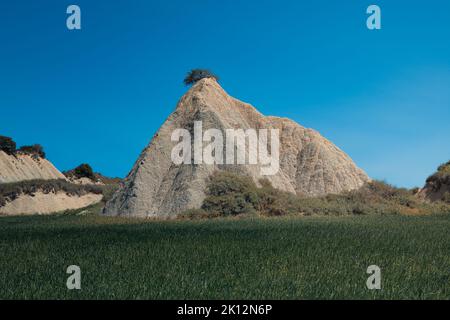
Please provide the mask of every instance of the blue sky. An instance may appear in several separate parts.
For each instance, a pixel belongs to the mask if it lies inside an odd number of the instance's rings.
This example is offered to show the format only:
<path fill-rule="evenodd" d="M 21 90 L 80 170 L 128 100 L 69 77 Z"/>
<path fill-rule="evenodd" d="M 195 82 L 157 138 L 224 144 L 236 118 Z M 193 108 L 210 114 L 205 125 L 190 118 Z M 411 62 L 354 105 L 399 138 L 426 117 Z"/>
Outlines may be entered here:
<path fill-rule="evenodd" d="M 18 0 L 0 2 L 0 134 L 13 137 L 19 145 L 39 143 L 45 147 L 49 159 L 62 171 L 87 161 L 98 171 L 111 176 L 126 176 L 141 151 L 170 113 L 186 89 L 182 83 L 185 73 L 195 67 L 210 68 L 222 78 L 220 82 L 228 93 L 255 106 L 265 114 L 289 117 L 304 126 L 316 129 L 351 156 L 373 178 L 382 179 L 399 186 L 420 186 L 439 164 L 450 159 L 450 21 L 450 2 L 445 0 L 415 1 L 348 0 L 286 1 L 247 0 L 237 1 L 195 0 L 185 1 L 105 1 Z M 69 31 L 66 27 L 66 7 L 71 4 L 80 5 L 82 13 L 82 31 Z M 371 4 L 380 5 L 382 12 L 382 30 L 371 31 L 366 28 L 366 8 Z"/>

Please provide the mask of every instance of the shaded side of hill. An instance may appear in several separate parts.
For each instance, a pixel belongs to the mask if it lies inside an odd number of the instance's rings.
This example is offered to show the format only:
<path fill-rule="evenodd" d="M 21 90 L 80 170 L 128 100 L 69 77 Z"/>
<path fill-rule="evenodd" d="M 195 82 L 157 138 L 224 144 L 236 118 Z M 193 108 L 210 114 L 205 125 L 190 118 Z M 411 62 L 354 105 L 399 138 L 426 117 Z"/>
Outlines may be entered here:
<path fill-rule="evenodd" d="M 427 200 L 434 201 L 443 201 L 450 204 L 450 161 L 439 166 L 436 172 L 427 178 L 424 188 L 419 191 L 419 196 Z"/>

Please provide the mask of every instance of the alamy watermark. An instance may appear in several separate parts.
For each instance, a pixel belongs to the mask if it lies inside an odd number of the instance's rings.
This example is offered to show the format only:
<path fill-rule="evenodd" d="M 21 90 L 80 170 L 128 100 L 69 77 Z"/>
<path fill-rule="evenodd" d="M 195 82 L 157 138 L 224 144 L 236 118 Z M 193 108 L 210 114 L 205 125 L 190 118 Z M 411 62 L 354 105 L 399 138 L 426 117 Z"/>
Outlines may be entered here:
<path fill-rule="evenodd" d="M 71 265 L 67 267 L 66 273 L 71 275 L 67 278 L 66 285 L 67 289 L 72 290 L 77 289 L 75 290 L 80 290 L 81 288 L 81 270 L 79 266 L 75 265 Z"/>
<path fill-rule="evenodd" d="M 371 15 L 366 19 L 366 25 L 369 30 L 380 30 L 381 28 L 381 10 L 379 6 L 377 5 L 371 5 L 367 8 L 366 13 Z"/>
<path fill-rule="evenodd" d="M 66 25 L 69 30 L 80 30 L 81 28 L 81 10 L 79 6 L 77 5 L 69 5 L 67 8 L 66 13 L 71 15 L 67 17 L 66 21 Z"/>
<path fill-rule="evenodd" d="M 367 269 L 367 274 L 370 274 L 366 282 L 366 285 L 369 290 L 380 290 L 381 288 L 381 270 L 379 266 L 375 265 L 370 265 Z"/>
<path fill-rule="evenodd" d="M 235 164 L 242 165 L 247 164 L 260 166 L 260 173 L 263 175 L 275 175 L 279 169 L 279 129 L 225 129 L 224 131 L 212 128 L 203 132 L 203 125 L 202 121 L 195 121 L 193 129 L 193 138 L 189 130 L 180 128 L 173 131 L 170 139 L 179 143 L 173 147 L 171 154 L 171 158 L 174 164 L 178 165 L 185 164 L 206 164 L 211 165 L 215 164 L 220 165 L 224 164 L 231 165 Z"/>
<path fill-rule="evenodd" d="M 72 4 L 67 7 L 66 12 L 69 15 L 66 20 L 66 27 L 70 30 L 81 30 L 81 9 L 78 5 Z M 371 15 L 366 19 L 366 25 L 369 30 L 381 30 L 381 8 L 377 5 L 372 4 L 367 7 L 366 13 Z"/>

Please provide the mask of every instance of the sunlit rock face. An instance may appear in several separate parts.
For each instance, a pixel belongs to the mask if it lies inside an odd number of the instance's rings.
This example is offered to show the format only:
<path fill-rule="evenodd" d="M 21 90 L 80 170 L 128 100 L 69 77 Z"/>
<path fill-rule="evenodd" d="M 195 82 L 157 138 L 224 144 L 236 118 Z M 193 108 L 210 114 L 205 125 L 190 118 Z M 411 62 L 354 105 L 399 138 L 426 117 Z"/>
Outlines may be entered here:
<path fill-rule="evenodd" d="M 141 154 L 119 189 L 105 207 L 104 214 L 143 217 L 173 217 L 185 210 L 200 207 L 204 198 L 208 178 L 215 170 L 225 170 L 252 177 L 257 184 L 261 178 L 266 178 L 278 189 L 298 194 L 310 196 L 322 195 L 356 189 L 369 180 L 368 176 L 354 164 L 350 157 L 314 130 L 305 128 L 290 119 L 263 115 L 252 106 L 229 96 L 213 78 L 206 78 L 197 82 L 180 100 L 175 110 L 164 123 Z M 175 129 L 183 128 L 192 132 L 196 121 L 201 121 L 203 131 L 210 129 L 218 129 L 224 132 L 228 129 L 279 129 L 279 170 L 273 175 L 262 175 L 261 164 L 175 164 L 171 157 L 172 150 L 177 143 L 170 138 Z"/>

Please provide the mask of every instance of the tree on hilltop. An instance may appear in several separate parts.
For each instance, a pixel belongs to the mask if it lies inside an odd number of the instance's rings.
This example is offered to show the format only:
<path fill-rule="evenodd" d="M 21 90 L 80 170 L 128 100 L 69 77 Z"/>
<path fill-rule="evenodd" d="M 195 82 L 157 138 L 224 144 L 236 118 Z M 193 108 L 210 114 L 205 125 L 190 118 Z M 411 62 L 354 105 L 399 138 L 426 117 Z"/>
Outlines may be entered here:
<path fill-rule="evenodd" d="M 12 138 L 4 136 L 0 136 L 0 150 L 5 152 L 7 154 L 11 155 L 15 154 L 16 150 L 16 144 L 13 140 Z"/>
<path fill-rule="evenodd" d="M 33 145 L 26 145 L 19 148 L 18 151 L 24 153 L 24 154 L 28 154 L 34 156 L 38 156 L 42 158 L 45 158 L 46 154 L 45 155 L 44 148 L 39 144 L 35 144 Z"/>
<path fill-rule="evenodd" d="M 187 74 L 184 80 L 184 85 L 189 85 L 194 84 L 200 80 L 206 78 L 212 78 L 218 81 L 219 79 L 215 74 L 210 71 L 206 69 L 194 69 L 187 73 Z"/>

